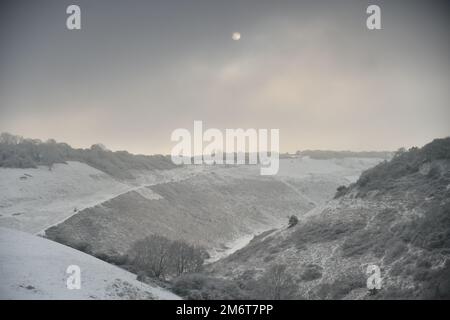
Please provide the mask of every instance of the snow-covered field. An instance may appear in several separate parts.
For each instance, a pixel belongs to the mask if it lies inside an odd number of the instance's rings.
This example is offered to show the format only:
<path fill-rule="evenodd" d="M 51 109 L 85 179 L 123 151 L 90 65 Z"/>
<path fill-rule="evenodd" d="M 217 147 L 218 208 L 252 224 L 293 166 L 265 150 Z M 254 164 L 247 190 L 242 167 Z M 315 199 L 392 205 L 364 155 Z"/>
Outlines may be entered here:
<path fill-rule="evenodd" d="M 179 297 L 159 287 L 145 284 L 136 280 L 136 275 L 109 264 L 91 256 L 71 248 L 37 236 L 14 230 L 4 228 L 0 228 L 0 299 L 179 299 Z M 76 265 L 80 267 L 81 273 L 81 288 L 68 290 L 67 285 L 67 280 L 70 275 L 66 272 L 69 265 Z"/>
<path fill-rule="evenodd" d="M 51 171 L 46 167 L 41 167 L 34 169 L 22 169 L 0 168 L 0 226 L 12 228 L 32 233 L 37 233 L 51 225 L 57 223 L 80 210 L 106 200 L 129 189 L 129 186 L 114 179 L 108 175 L 83 163 L 77 162 L 68 162 L 68 164 L 55 164 Z"/>
<path fill-rule="evenodd" d="M 82 210 L 96 205 L 129 191 L 138 190 L 146 185 L 150 185 L 170 181 L 179 181 L 195 174 L 198 170 L 184 168 L 162 171 L 150 171 L 138 173 L 138 179 L 127 181 L 118 181 L 109 175 L 86 164 L 74 161 L 70 161 L 65 164 L 55 164 L 50 171 L 48 167 L 42 166 L 38 168 L 25 169 L 13 168 L 0 168 L 0 226 L 16 229 L 32 233 L 40 233 L 51 226 L 59 223 Z M 153 197 L 157 199 L 159 195 L 151 195 L 149 190 L 145 188 L 142 192 L 147 197 Z"/>

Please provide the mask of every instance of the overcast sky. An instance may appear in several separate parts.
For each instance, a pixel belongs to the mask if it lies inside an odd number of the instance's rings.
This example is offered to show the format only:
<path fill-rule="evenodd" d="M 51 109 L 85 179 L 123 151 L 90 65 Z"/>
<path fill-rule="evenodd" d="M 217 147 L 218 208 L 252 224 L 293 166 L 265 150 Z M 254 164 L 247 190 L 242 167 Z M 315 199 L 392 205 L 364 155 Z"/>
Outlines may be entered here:
<path fill-rule="evenodd" d="M 0 130 L 33 138 L 53 138 L 76 147 L 87 147 L 99 141 L 112 150 L 127 150 L 134 153 L 169 153 L 173 145 L 169 137 L 175 128 L 192 128 L 194 120 L 203 120 L 205 128 L 279 128 L 281 152 L 302 149 L 394 150 L 400 147 L 420 146 L 436 138 L 450 135 L 450 84 L 449 1 L 261 1 L 196 1 L 190 0 L 168 1 L 19 1 L 2 2 L 0 10 Z M 371 31 L 366 28 L 366 9 L 369 4 L 378 4 L 381 8 L 382 30 Z M 66 30 L 66 8 L 70 3 L 81 6 L 81 31 Z M 240 41 L 232 40 L 232 32 L 241 32 Z"/>

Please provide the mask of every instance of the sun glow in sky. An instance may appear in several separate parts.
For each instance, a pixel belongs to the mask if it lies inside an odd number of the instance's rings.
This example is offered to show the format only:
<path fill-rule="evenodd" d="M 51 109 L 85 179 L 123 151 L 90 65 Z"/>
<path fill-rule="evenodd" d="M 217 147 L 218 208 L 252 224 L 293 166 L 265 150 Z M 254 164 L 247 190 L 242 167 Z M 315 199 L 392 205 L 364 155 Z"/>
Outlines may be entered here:
<path fill-rule="evenodd" d="M 82 13 L 82 30 L 70 31 L 65 28 L 66 4 L 52 1 L 26 2 L 9 1 L 1 11 L 0 42 L 0 130 L 40 139 L 54 138 L 77 147 L 87 147 L 100 141 L 112 150 L 126 150 L 136 153 L 169 153 L 172 146 L 170 135 L 175 128 L 192 129 L 193 120 L 201 120 L 209 128 L 279 128 L 281 152 L 307 149 L 394 150 L 403 146 L 423 145 L 434 138 L 450 135 L 448 106 L 450 79 L 448 28 L 449 18 L 448 2 L 398 1 L 381 1 L 383 30 L 368 31 L 365 24 L 367 4 L 361 1 L 195 1 L 184 1 L 137 1 L 130 6 L 124 1 L 79 1 Z"/>

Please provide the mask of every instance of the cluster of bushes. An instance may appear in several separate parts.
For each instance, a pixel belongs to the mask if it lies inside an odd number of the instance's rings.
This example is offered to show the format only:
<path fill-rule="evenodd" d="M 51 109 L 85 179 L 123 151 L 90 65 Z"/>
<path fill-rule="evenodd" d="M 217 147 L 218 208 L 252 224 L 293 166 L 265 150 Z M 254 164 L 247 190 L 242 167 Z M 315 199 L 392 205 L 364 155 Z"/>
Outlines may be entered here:
<path fill-rule="evenodd" d="M 124 254 L 110 251 L 109 252 L 95 251 L 88 242 L 80 240 L 68 240 L 59 236 L 47 232 L 46 236 L 51 239 L 58 242 L 63 243 L 77 250 L 84 252 L 109 263 L 119 266 L 132 272 L 138 275 L 139 280 L 143 280 L 147 277 L 157 280 L 165 281 L 171 279 L 187 274 L 200 272 L 205 260 L 210 256 L 203 248 L 194 246 L 180 240 L 171 240 L 165 237 L 158 235 L 152 235 L 140 240 L 136 241 L 128 251 Z"/>
<path fill-rule="evenodd" d="M 179 240 L 174 241 L 159 235 L 152 235 L 136 242 L 127 253 L 127 261 L 132 270 L 140 275 L 149 276 L 153 278 L 165 279 L 167 277 L 176 277 L 186 273 L 194 273 L 200 271 L 204 262 L 208 255 L 202 248 L 196 247 Z"/>
<path fill-rule="evenodd" d="M 50 169 L 53 164 L 69 161 L 80 161 L 109 174 L 115 177 L 123 179 L 133 177 L 129 170 L 134 170 L 171 169 L 175 167 L 169 156 L 156 155 L 152 156 L 136 155 L 131 154 L 126 151 L 122 151 L 112 152 L 100 144 L 96 144 L 88 149 L 74 149 L 65 143 L 59 143 L 51 139 L 45 142 L 37 139 L 27 139 L 7 133 L 2 133 L 0 136 L 0 167 L 21 168 L 35 168 L 40 165 L 48 166 Z"/>
<path fill-rule="evenodd" d="M 204 274 L 195 273 L 193 274 L 189 274 L 183 275 L 175 279 L 172 284 L 172 291 L 184 298 L 191 300 L 227 300 L 250 299 L 251 295 L 244 283 L 236 281 L 212 277 Z"/>
<path fill-rule="evenodd" d="M 450 137 L 435 140 L 421 148 L 414 147 L 409 149 L 408 151 L 402 148 L 398 150 L 390 161 L 385 161 L 370 169 L 362 173 L 356 184 L 362 192 L 362 194 L 370 190 L 384 190 L 399 178 L 418 172 L 421 166 L 425 163 L 437 160 L 450 160 Z M 434 178 L 432 173 L 430 178 Z M 436 172 L 434 172 L 434 176 L 436 176 Z"/>
<path fill-rule="evenodd" d="M 342 185 L 338 187 L 335 194 L 334 199 L 336 199 L 346 194 L 349 188 L 347 186 L 343 185 Z"/>
<path fill-rule="evenodd" d="M 414 287 L 408 286 L 406 288 L 399 285 L 393 285 L 382 289 L 376 298 L 381 299 L 430 299 L 437 300 L 442 299 L 446 300 L 450 299 L 450 259 L 446 260 L 443 266 L 434 268 L 432 263 L 426 260 L 427 258 L 410 257 L 403 262 L 394 264 L 390 274 L 396 276 L 409 277 L 413 279 L 415 283 Z M 416 263 L 411 263 L 410 259 L 416 261 Z"/>
<path fill-rule="evenodd" d="M 248 270 L 238 278 L 233 280 L 212 277 L 207 275 L 198 273 L 183 275 L 173 280 L 172 291 L 187 299 L 199 300 L 220 299 L 249 299 L 278 300 L 297 299 L 301 297 L 298 294 L 298 287 L 296 279 L 288 272 L 286 265 L 280 264 L 275 264 L 265 271 L 261 278 L 255 279 L 255 271 Z"/>
<path fill-rule="evenodd" d="M 304 281 L 310 281 L 320 279 L 322 276 L 323 269 L 321 266 L 313 264 L 306 264 L 308 265 L 304 266 L 304 269 L 301 275 L 301 280 Z"/>

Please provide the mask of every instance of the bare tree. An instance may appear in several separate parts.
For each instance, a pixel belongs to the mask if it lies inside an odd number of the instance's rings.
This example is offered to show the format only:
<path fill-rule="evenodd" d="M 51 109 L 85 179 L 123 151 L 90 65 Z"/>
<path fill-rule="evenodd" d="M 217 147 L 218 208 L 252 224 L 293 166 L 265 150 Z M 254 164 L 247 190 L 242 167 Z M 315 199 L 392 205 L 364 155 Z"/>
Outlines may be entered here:
<path fill-rule="evenodd" d="M 172 269 L 175 275 L 179 276 L 184 273 L 189 272 L 198 272 L 203 264 L 204 260 L 204 256 L 202 250 L 186 243 L 182 241 L 174 241 L 172 244 L 170 257 L 171 261 Z"/>
<path fill-rule="evenodd" d="M 138 241 L 134 244 L 129 253 L 129 258 L 133 265 L 146 272 L 153 277 L 160 278 L 164 278 L 170 265 L 170 257 L 171 241 L 164 237 L 157 235 L 152 235 L 150 236 Z"/>
<path fill-rule="evenodd" d="M 169 275 L 179 276 L 185 273 L 198 272 L 202 267 L 205 257 L 205 250 L 188 244 L 182 241 L 173 241 L 158 235 L 152 235 L 136 242 L 129 251 L 128 255 L 130 263 L 141 272 L 143 272 L 151 277 L 164 278 Z"/>

